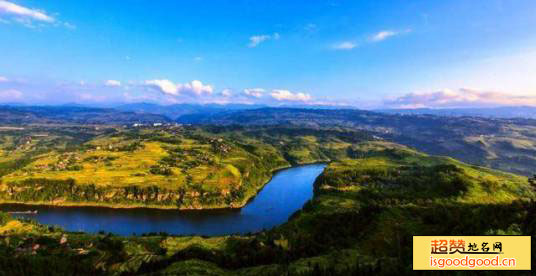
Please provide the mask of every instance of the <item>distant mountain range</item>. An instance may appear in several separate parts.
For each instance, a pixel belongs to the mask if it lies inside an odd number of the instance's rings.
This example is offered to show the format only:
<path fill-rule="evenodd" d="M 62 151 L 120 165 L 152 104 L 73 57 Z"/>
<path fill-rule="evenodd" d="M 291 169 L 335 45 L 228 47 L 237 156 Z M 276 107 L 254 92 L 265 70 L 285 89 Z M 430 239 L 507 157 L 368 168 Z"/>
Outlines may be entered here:
<path fill-rule="evenodd" d="M 376 111 L 385 113 L 396 114 L 409 114 L 413 115 L 418 114 L 426 114 L 442 116 L 476 116 L 480 117 L 503 118 L 536 118 L 536 107 L 524 106 L 517 106 L 515 107 L 504 107 L 482 108 L 463 108 L 441 109 L 431 109 L 427 108 L 413 109 L 381 109 Z"/>
<path fill-rule="evenodd" d="M 423 114 L 391 114 L 360 110 L 323 110 L 288 108 L 264 108 L 253 110 L 247 110 L 202 116 L 185 115 L 179 119 L 194 124 L 221 125 L 265 125 L 308 126 L 314 128 L 346 128 L 370 131 L 380 138 L 412 147 L 430 154 L 450 156 L 469 163 L 487 166 L 519 174 L 530 175 L 536 171 L 536 120 L 524 118 L 489 118 L 473 116 L 443 116 Z"/>
<path fill-rule="evenodd" d="M 251 110 L 268 107 L 267 105 L 251 104 L 184 104 L 162 105 L 151 103 L 134 103 L 130 104 L 127 104 L 115 106 L 114 108 L 122 111 L 127 111 L 139 113 L 150 113 L 164 115 L 174 120 L 187 121 L 191 121 L 193 118 L 209 116 L 222 113 L 226 113 L 245 110 Z M 281 108 L 288 107 L 314 109 L 352 109 L 352 107 L 313 105 L 299 105 L 285 106 L 277 106 Z"/>
<path fill-rule="evenodd" d="M 0 124 L 16 125 L 31 124 L 73 123 L 78 124 L 124 124 L 143 123 L 166 122 L 172 122 L 172 120 L 165 116 L 156 114 L 143 114 L 123 111 L 107 108 L 98 108 L 78 106 L 0 106 Z"/>
<path fill-rule="evenodd" d="M 451 156 L 470 163 L 492 167 L 506 171 L 529 175 L 536 171 L 536 119 L 531 119 L 531 108 L 519 108 L 518 111 L 525 110 L 526 118 L 495 118 L 499 113 L 494 116 L 471 116 L 466 113 L 442 110 L 440 114 L 433 115 L 427 114 L 438 110 L 391 110 L 379 112 L 351 109 L 295 108 L 274 108 L 245 105 L 196 105 L 182 104 L 167 106 L 143 104 L 122 105 L 116 108 L 99 108 L 67 105 L 61 106 L 0 106 L 0 125 L 51 124 L 112 124 L 119 125 L 141 123 L 180 123 L 214 125 L 258 125 L 278 125 L 317 128 L 367 130 L 379 138 L 409 146 L 431 154 Z M 518 113 L 507 113 L 508 109 L 500 109 L 511 117 Z"/>
<path fill-rule="evenodd" d="M 183 104 L 161 105 L 150 103 L 134 103 L 130 104 L 127 104 L 116 106 L 115 109 L 123 111 L 142 113 L 148 113 L 164 115 L 174 120 L 184 115 L 196 114 L 205 115 L 231 111 L 255 109 L 265 107 L 264 105 L 231 104 Z"/>
<path fill-rule="evenodd" d="M 71 103 L 55 106 L 46 106 L 49 107 L 73 107 L 84 108 L 113 109 L 125 112 L 133 112 L 139 114 L 152 114 L 163 115 L 172 120 L 177 120 L 185 122 L 193 122 L 212 115 L 221 114 L 229 114 L 237 111 L 252 110 L 263 108 L 290 108 L 336 110 L 359 110 L 358 108 L 350 106 L 305 105 L 288 105 L 272 106 L 257 104 L 196 104 L 186 103 L 167 105 L 141 102 L 139 103 L 117 104 L 93 105 L 87 105 L 76 103 Z M 514 107 L 465 108 L 454 108 L 436 109 L 428 108 L 406 109 L 376 109 L 371 111 L 390 114 L 409 115 L 426 115 L 449 116 L 457 117 L 464 116 L 492 118 L 523 118 L 536 119 L 536 107 L 526 106 L 516 106 Z M 0 106 L 21 107 L 32 107 L 22 103 L 7 103 Z"/>

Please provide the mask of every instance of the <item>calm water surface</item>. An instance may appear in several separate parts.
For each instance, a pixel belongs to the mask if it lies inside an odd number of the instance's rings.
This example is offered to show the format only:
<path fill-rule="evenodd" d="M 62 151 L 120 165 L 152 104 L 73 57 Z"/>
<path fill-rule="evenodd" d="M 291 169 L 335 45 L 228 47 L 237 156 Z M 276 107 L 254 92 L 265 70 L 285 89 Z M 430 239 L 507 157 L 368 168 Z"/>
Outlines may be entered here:
<path fill-rule="evenodd" d="M 81 231 L 95 233 L 101 230 L 122 235 L 128 235 L 155 232 L 164 232 L 180 235 L 190 235 L 195 234 L 212 236 L 239 233 L 255 232 L 274 227 L 287 221 L 290 215 L 301 208 L 306 201 L 313 197 L 313 183 L 325 167 L 323 163 L 296 167 L 283 170 L 276 173 L 270 182 L 265 185 L 258 195 L 243 208 L 238 210 L 213 210 L 191 211 L 144 209 L 116 209 L 93 207 L 68 207 L 28 206 L 12 204 L 6 205 L 0 205 L 0 211 L 17 211 L 38 210 L 38 215 L 12 215 L 20 217 L 31 218 L 43 224 L 57 225 L 68 231 Z"/>

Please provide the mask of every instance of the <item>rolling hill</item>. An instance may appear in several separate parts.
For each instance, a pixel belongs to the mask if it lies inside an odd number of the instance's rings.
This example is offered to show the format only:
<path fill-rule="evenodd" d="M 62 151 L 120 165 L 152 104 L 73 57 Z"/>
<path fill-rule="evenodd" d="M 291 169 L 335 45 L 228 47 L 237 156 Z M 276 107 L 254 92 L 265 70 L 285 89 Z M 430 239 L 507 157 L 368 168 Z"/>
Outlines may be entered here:
<path fill-rule="evenodd" d="M 198 116 L 189 116 L 183 119 L 191 123 L 204 124 L 235 125 L 289 125 L 326 128 L 338 127 L 369 131 L 378 137 L 412 147 L 429 154 L 450 156 L 472 164 L 480 165 L 525 175 L 532 175 L 536 170 L 536 120 L 528 119 L 508 119 L 473 117 L 468 116 L 456 117 L 429 115 L 410 115 L 388 114 L 359 110 L 328 110 L 285 108 L 265 108 L 261 109 L 231 112 L 216 115 Z"/>
<path fill-rule="evenodd" d="M 171 122 L 170 118 L 160 115 L 119 111 L 114 109 L 104 108 L 96 108 L 76 106 L 0 106 L 0 124 L 5 125 L 47 124 L 114 124 L 119 125 L 123 124 L 146 123 L 160 123 Z"/>
<path fill-rule="evenodd" d="M 217 237 L 169 236 L 164 233 L 139 237 L 119 237 L 103 233 L 96 235 L 81 233 L 68 233 L 54 227 L 47 227 L 31 222 L 12 219 L 8 215 L 0 213 L 0 265 L 6 273 L 42 274 L 51 269 L 61 276 L 76 270 L 80 275 L 117 275 L 121 274 L 152 275 L 373 275 L 412 274 L 412 235 L 536 235 L 536 216 L 535 193 L 525 177 L 466 164 L 451 158 L 427 155 L 398 144 L 380 141 L 353 142 L 353 157 L 341 158 L 331 163 L 316 181 L 314 197 L 285 224 L 259 233 L 241 236 L 234 235 Z"/>

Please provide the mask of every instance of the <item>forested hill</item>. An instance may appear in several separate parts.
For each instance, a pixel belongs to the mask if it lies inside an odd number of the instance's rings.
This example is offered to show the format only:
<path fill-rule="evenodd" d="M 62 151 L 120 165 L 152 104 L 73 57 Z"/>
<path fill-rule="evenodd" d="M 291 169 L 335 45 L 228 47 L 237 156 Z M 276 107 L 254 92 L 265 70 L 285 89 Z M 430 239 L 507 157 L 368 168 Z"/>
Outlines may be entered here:
<path fill-rule="evenodd" d="M 260 108 L 248 110 L 230 110 L 215 112 L 198 113 L 180 116 L 176 121 L 180 123 L 220 125 L 278 125 L 320 128 L 340 128 L 369 131 L 380 138 L 413 147 L 430 154 L 450 156 L 471 163 L 525 175 L 532 175 L 536 170 L 536 119 L 505 119 L 464 116 L 453 117 L 417 114 L 407 115 L 382 113 L 351 109 Z M 17 126 L 31 124 L 102 124 L 117 125 L 141 123 L 146 124 L 173 122 L 167 116 L 143 112 L 120 111 L 115 109 L 94 108 L 75 106 L 0 106 L 0 126 Z"/>
<path fill-rule="evenodd" d="M 0 212 L 0 275 L 216 275 L 220 276 L 255 275 L 413 275 L 412 260 L 412 237 L 416 235 L 536 235 L 536 211 L 535 190 L 524 177 L 465 164 L 449 158 L 426 155 L 396 144 L 379 141 L 356 141 L 351 144 L 352 154 L 332 161 L 315 183 L 314 197 L 299 211 L 292 215 L 287 223 L 255 234 L 212 237 L 188 236 L 171 236 L 165 233 L 123 237 L 104 233 L 94 234 L 66 232 L 56 227 L 41 225 L 31 221 L 21 221 Z M 262 141 L 272 136 L 263 130 L 253 130 Z M 533 242 L 532 251 L 536 250 Z"/>
<path fill-rule="evenodd" d="M 487 132 L 492 132 L 497 130 L 500 124 L 514 124 L 531 125 L 536 127 L 536 120 L 531 119 L 515 118 L 506 119 L 496 118 L 487 118 L 475 116 L 460 116 L 454 117 L 426 114 L 389 114 L 385 113 L 354 109 L 318 109 L 296 108 L 260 108 L 251 110 L 231 111 L 205 115 L 195 114 L 181 116 L 177 121 L 201 124 L 225 124 L 268 125 L 291 124 L 300 125 L 307 124 L 317 126 L 373 127 L 404 127 L 417 125 L 423 128 L 437 128 L 439 124 L 452 127 L 461 127 L 465 131 L 470 130 L 475 131 L 475 126 Z"/>
<path fill-rule="evenodd" d="M 179 121 L 191 123 L 229 125 L 233 124 L 248 125 L 298 125 L 316 127 L 340 127 L 369 130 L 379 137 L 413 147 L 424 152 L 437 155 L 447 155 L 471 163 L 490 167 L 530 176 L 536 169 L 536 120 L 530 119 L 507 119 L 472 117 L 450 117 L 430 115 L 409 115 L 387 114 L 361 110 L 329 110 L 286 108 L 263 108 L 261 109 L 222 113 L 215 115 L 202 116 L 196 115 L 182 116 Z"/>
<path fill-rule="evenodd" d="M 122 124 L 141 123 L 170 122 L 171 120 L 165 116 L 145 113 L 140 113 L 120 111 L 114 109 L 104 108 L 96 108 L 73 106 L 0 106 L 0 124 L 5 125 L 38 124 L 66 123 L 83 124 Z"/>
<path fill-rule="evenodd" d="M 536 107 L 528 106 L 506 106 L 502 107 L 478 108 L 456 108 L 434 109 L 427 108 L 407 109 L 390 109 L 376 110 L 380 112 L 395 114 L 428 114 L 446 116 L 474 116 L 494 118 L 527 118 L 536 119 Z"/>

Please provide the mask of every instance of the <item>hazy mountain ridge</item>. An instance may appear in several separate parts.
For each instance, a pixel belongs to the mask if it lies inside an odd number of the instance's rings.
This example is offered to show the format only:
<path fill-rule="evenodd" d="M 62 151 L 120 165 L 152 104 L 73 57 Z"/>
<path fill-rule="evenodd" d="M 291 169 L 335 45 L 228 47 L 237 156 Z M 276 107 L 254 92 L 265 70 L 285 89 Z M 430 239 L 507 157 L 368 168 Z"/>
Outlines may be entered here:
<path fill-rule="evenodd" d="M 232 125 L 303 125 L 313 127 L 339 127 L 369 130 L 382 138 L 413 147 L 426 153 L 450 156 L 470 163 L 487 166 L 507 171 L 528 175 L 536 171 L 536 119 L 507 119 L 472 117 L 468 116 L 460 117 L 451 117 L 431 115 L 406 115 L 388 114 L 359 110 L 324 110 L 285 108 L 264 108 L 253 110 L 236 112 L 200 117 L 189 123 Z"/>
<path fill-rule="evenodd" d="M 109 108 L 101 108 L 74 106 L 0 106 L 0 124 L 21 124 L 50 123 L 67 123 L 90 124 L 119 124 L 142 123 L 167 122 L 171 122 L 171 120 L 165 116 L 146 113 L 140 113 L 120 111 Z"/>
<path fill-rule="evenodd" d="M 23 274 L 34 275 L 46 274 L 53 266 L 57 275 L 71 275 L 74 270 L 79 275 L 325 275 L 412 275 L 412 235 L 532 235 L 536 233 L 535 223 L 536 207 L 534 191 L 524 177 L 465 164 L 449 158 L 426 155 L 391 142 L 356 142 L 351 144 L 352 156 L 332 161 L 314 184 L 314 198 L 282 225 L 250 235 L 230 235 L 214 237 L 188 236 L 174 236 L 164 233 L 125 237 L 102 233 L 94 234 L 67 232 L 57 228 L 11 218 L 0 211 L 0 233 L 7 238 L 0 239 L 0 265 L 8 275 Z"/>
<path fill-rule="evenodd" d="M 506 106 L 504 107 L 474 108 L 456 108 L 434 109 L 428 108 L 406 109 L 379 109 L 374 111 L 391 114 L 412 115 L 423 114 L 445 116 L 475 116 L 480 117 L 503 118 L 527 118 L 536 119 L 536 107 L 528 106 L 518 106 L 512 107 Z"/>
<path fill-rule="evenodd" d="M 223 112 L 253 109 L 264 107 L 263 105 L 232 104 L 184 104 L 162 105 L 151 103 L 130 103 L 132 104 L 127 104 L 116 106 L 115 109 L 123 111 L 142 113 L 148 113 L 164 115 L 172 119 L 176 119 L 182 116 L 194 114 L 200 115 L 215 114 Z"/>
<path fill-rule="evenodd" d="M 148 113 L 164 115 L 172 119 L 176 119 L 185 122 L 194 122 L 207 116 L 240 111 L 267 108 L 271 107 L 267 105 L 261 104 L 235 104 L 231 103 L 227 104 L 218 104 L 214 103 L 204 104 L 185 103 L 168 105 L 161 105 L 153 103 L 132 103 L 128 104 L 111 106 L 117 110 L 141 113 Z M 325 109 L 329 110 L 344 109 L 356 109 L 349 106 L 306 105 L 281 105 L 279 106 L 272 106 L 271 108 L 294 108 L 317 109 Z"/>
<path fill-rule="evenodd" d="M 97 108 L 73 106 L 48 106 L 44 107 L 22 106 L 13 107 L 5 106 L 0 107 L 0 123 L 10 125 L 63 123 L 86 124 L 123 124 L 169 122 L 174 121 L 164 115 L 157 115 L 147 112 L 152 110 L 156 111 L 164 107 L 163 114 L 174 108 L 178 112 L 170 116 L 179 116 L 174 122 L 190 124 L 227 125 L 285 125 L 304 126 L 316 128 L 346 128 L 371 131 L 378 137 L 406 145 L 431 154 L 451 156 L 467 162 L 530 176 L 536 169 L 536 120 L 528 118 L 488 118 L 473 116 L 443 116 L 424 114 L 406 115 L 390 114 L 355 109 L 281 108 L 265 107 L 253 109 L 216 109 L 209 105 L 178 105 L 165 107 L 149 104 L 137 104 L 129 107 L 134 111 L 121 111 L 109 108 Z M 205 108 L 210 111 L 199 113 L 200 108 Z M 242 108 L 245 106 L 236 106 L 233 108 Z"/>
<path fill-rule="evenodd" d="M 72 126 L 39 124 L 22 128 L 7 128 L 1 132 L 2 195 L 6 202 L 52 202 L 59 205 L 74 201 L 105 206 L 106 200 L 116 207 L 137 202 L 141 206 L 153 206 L 165 203 L 192 206 L 213 206 L 213 198 L 220 198 L 220 204 L 251 196 L 256 189 L 227 189 L 225 180 L 240 176 L 268 179 L 270 169 L 285 165 L 325 161 L 330 163 L 314 184 L 314 198 L 284 224 L 252 235 L 211 237 L 187 236 L 170 236 L 166 233 L 127 237 L 99 234 L 74 233 L 32 222 L 14 219 L 0 211 L 0 233 L 7 239 L 0 239 L 0 266 L 7 272 L 34 275 L 46 274 L 50 267 L 61 268 L 56 274 L 70 275 L 75 270 L 81 275 L 137 275 L 152 274 L 192 275 L 201 270 L 203 275 L 298 275 L 411 274 L 411 236 L 416 235 L 534 235 L 535 216 L 534 189 L 526 177 L 463 163 L 451 158 L 424 154 L 406 146 L 381 140 L 389 140 L 454 157 L 459 155 L 472 163 L 527 173 L 534 171 L 536 148 L 536 119 L 496 119 L 472 117 L 449 117 L 430 115 L 396 115 L 357 110 L 331 110 L 284 108 L 263 108 L 253 110 L 229 111 L 197 118 L 197 122 L 208 126 L 190 126 L 96 127 L 80 124 Z M 69 115 L 77 116 L 71 123 L 92 114 L 111 119 L 121 111 L 75 107 L 7 109 L 9 115 L 39 121 L 38 115 L 47 115 L 50 121 L 66 122 Z M 121 186 L 120 190 L 109 190 L 107 186 L 58 179 L 66 177 L 95 180 L 102 185 L 108 177 L 110 184 L 118 185 L 118 172 L 126 179 L 148 180 L 146 184 L 135 181 L 140 187 Z M 163 189 L 154 187 L 155 179 L 162 179 L 185 176 L 180 198 L 170 191 L 168 181 L 161 182 Z M 142 118 L 155 115 L 126 112 L 134 118 Z M 209 183 L 220 190 L 205 189 Z"/>

